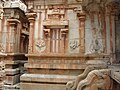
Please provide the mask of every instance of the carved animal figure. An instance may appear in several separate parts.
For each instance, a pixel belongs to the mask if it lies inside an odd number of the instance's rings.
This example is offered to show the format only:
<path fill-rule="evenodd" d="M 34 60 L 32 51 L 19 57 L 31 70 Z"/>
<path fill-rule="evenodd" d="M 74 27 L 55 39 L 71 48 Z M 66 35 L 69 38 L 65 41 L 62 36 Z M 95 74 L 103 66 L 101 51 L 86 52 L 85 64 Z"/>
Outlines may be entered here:
<path fill-rule="evenodd" d="M 77 76 L 76 80 L 72 81 L 70 81 L 66 84 L 66 88 L 69 90 L 76 90 L 77 87 L 80 81 L 86 78 L 89 72 L 91 72 L 91 71 L 96 69 L 100 69 L 107 68 L 105 66 L 101 67 L 102 66 L 88 66 L 83 73 L 78 76 Z"/>
<path fill-rule="evenodd" d="M 76 90 L 110 90 L 111 82 L 109 75 L 110 74 L 110 70 L 106 69 L 101 69 L 103 70 L 95 70 L 91 71 L 85 79 L 79 82 L 79 83 Z"/>

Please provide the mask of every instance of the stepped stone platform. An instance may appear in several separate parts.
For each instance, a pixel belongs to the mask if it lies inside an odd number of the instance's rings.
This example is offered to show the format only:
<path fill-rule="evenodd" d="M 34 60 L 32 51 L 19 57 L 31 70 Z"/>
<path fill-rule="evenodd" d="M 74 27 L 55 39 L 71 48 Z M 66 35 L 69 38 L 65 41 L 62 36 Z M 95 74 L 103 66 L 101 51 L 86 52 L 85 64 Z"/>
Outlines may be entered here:
<path fill-rule="evenodd" d="M 20 82 L 21 80 L 20 86 L 21 90 L 66 90 L 66 83 L 73 80 L 84 71 L 85 68 L 90 65 L 101 65 L 101 67 L 105 66 L 106 68 L 106 63 L 108 60 L 108 56 L 106 55 L 102 55 L 98 57 L 99 56 L 91 55 L 79 55 L 75 54 L 77 55 L 70 54 L 72 55 L 66 54 L 50 54 L 48 55 L 44 54 L 38 55 L 33 54 L 29 54 L 27 55 L 28 59 L 28 63 L 25 64 L 25 68 L 26 67 L 28 72 L 20 77 Z M 99 63 L 96 63 L 97 62 Z"/>

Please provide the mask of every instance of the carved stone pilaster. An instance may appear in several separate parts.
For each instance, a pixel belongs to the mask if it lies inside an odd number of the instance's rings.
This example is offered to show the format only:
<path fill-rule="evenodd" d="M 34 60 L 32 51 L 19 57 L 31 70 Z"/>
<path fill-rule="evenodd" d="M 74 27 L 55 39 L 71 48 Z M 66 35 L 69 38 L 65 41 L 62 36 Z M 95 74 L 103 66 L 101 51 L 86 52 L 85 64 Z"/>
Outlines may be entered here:
<path fill-rule="evenodd" d="M 79 27 L 79 32 L 80 40 L 79 38 L 80 48 L 80 53 L 84 54 L 85 50 L 85 22 L 86 16 L 85 12 L 81 11 L 82 12 L 77 13 L 77 15 L 79 19 L 79 23 L 80 29 Z"/>
<path fill-rule="evenodd" d="M 43 29 L 46 41 L 45 39 L 45 43 L 48 43 L 46 44 L 47 48 L 46 50 L 49 54 L 50 52 L 50 44 L 51 40 L 50 35 L 50 29 Z"/>
<path fill-rule="evenodd" d="M 115 33 L 116 31 L 114 27 L 116 26 L 114 26 L 115 24 L 115 18 L 117 17 L 118 19 L 120 12 L 120 3 L 117 1 L 113 1 L 109 3 L 105 6 L 108 7 L 106 9 L 106 13 L 109 20 L 110 30 L 110 47 L 111 59 L 111 63 L 115 61 L 116 59 L 116 54 L 115 51 L 116 53 L 115 47 L 116 49 L 115 42 L 116 44 L 115 40 L 116 38 L 115 37 Z"/>
<path fill-rule="evenodd" d="M 20 47 L 21 45 L 21 50 L 20 48 L 21 52 L 24 52 L 24 44 L 25 36 L 23 35 L 22 34 L 20 38 L 21 40 L 20 45 L 21 43 Z"/>
<path fill-rule="evenodd" d="M 17 45 L 16 41 L 17 43 L 17 35 L 18 33 L 17 28 L 17 24 L 21 22 L 17 19 L 9 19 L 7 20 L 10 26 L 11 32 L 9 32 L 10 34 L 9 35 L 11 36 L 9 36 L 11 40 L 9 40 L 9 47 L 10 47 L 8 51 L 9 52 L 13 53 L 16 52 L 17 48 L 18 49 Z"/>
<path fill-rule="evenodd" d="M 34 26 L 35 18 L 37 17 L 36 13 L 32 12 L 28 12 L 27 14 L 26 12 L 26 15 L 29 21 L 30 25 L 30 29 L 29 33 L 30 31 L 29 38 L 29 48 L 28 52 L 31 53 L 33 52 L 33 48 L 34 36 Z"/>
<path fill-rule="evenodd" d="M 65 52 L 68 46 L 67 44 L 68 44 L 67 36 L 68 34 L 68 29 L 61 29 L 61 37 L 62 35 L 61 40 L 61 48 L 60 52 L 62 53 L 66 53 Z"/>

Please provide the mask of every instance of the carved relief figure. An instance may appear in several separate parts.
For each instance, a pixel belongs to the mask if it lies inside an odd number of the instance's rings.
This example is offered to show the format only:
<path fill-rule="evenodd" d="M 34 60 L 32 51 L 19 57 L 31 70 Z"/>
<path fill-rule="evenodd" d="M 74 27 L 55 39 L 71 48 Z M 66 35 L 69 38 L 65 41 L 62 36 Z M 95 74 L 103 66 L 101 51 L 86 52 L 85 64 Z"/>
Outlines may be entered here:
<path fill-rule="evenodd" d="M 71 51 L 72 51 L 78 48 L 80 45 L 78 41 L 79 40 L 71 40 L 69 46 Z"/>
<path fill-rule="evenodd" d="M 92 30 L 91 28 L 92 36 L 92 42 L 91 40 L 89 47 L 90 45 L 88 52 L 86 54 L 101 53 L 103 53 L 105 49 L 104 50 L 105 46 L 105 35 L 103 34 L 105 30 L 104 30 L 105 28 L 104 23 L 105 25 L 104 18 L 104 14 L 105 8 L 102 6 L 104 6 L 106 2 L 102 0 L 89 0 L 91 1 L 85 0 L 83 6 L 84 6 L 84 10 L 87 12 L 90 17 L 91 22 L 91 26 Z"/>
<path fill-rule="evenodd" d="M 90 50 L 90 52 L 93 53 L 99 53 L 103 52 L 103 43 L 101 39 L 102 35 L 101 37 L 101 29 L 95 29 L 95 33 L 96 31 L 95 35 L 92 35 L 93 37 L 90 47 L 91 52 Z M 92 34 L 94 34 L 93 32 Z"/>

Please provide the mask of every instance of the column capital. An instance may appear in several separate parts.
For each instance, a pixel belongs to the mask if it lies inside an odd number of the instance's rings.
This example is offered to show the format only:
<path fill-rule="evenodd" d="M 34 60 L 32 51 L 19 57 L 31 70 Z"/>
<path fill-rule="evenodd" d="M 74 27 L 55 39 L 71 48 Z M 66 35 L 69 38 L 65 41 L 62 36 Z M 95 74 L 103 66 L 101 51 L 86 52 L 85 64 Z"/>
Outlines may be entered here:
<path fill-rule="evenodd" d="M 61 33 L 63 37 L 64 36 L 68 33 L 68 29 L 61 29 Z"/>
<path fill-rule="evenodd" d="M 34 12 L 27 12 L 26 15 L 30 23 L 35 21 L 35 19 L 37 16 L 38 15 Z"/>
<path fill-rule="evenodd" d="M 7 23 L 8 21 L 10 25 L 18 25 L 16 24 L 21 22 L 17 19 L 9 18 L 8 20 L 7 18 Z"/>
<path fill-rule="evenodd" d="M 86 18 L 86 13 L 83 11 L 81 11 L 77 13 L 77 18 L 78 16 L 79 20 L 83 20 L 83 22 Z"/>
<path fill-rule="evenodd" d="M 50 29 L 43 29 L 44 32 L 46 36 L 50 36 Z"/>

